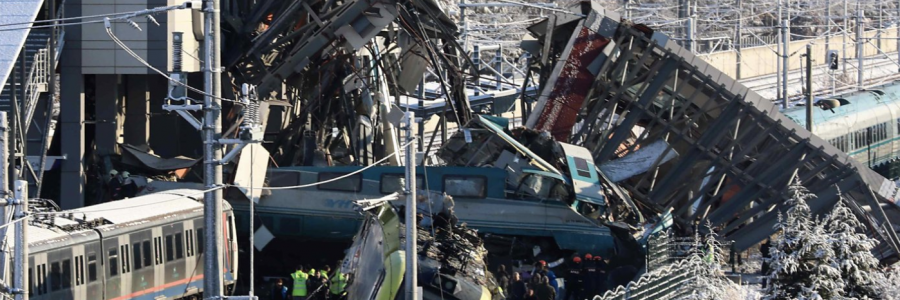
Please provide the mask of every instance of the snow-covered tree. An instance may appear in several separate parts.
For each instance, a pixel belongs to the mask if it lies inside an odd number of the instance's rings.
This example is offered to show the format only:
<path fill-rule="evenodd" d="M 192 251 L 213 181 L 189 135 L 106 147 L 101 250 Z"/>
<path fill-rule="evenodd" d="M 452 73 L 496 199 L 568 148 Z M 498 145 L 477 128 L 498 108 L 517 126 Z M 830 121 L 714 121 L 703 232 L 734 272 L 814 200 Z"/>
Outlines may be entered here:
<path fill-rule="evenodd" d="M 840 298 L 844 287 L 840 272 L 835 261 L 834 252 L 830 244 L 830 237 L 825 231 L 824 225 L 814 219 L 806 201 L 815 197 L 795 179 L 790 188 L 792 197 L 786 203 L 789 207 L 784 218 L 780 213 L 775 229 L 781 233 L 772 239 L 772 247 L 769 260 L 771 268 L 768 278 L 770 283 L 766 288 L 764 299 L 835 299 Z"/>
<path fill-rule="evenodd" d="M 884 299 L 889 300 L 900 300 L 900 268 L 893 268 L 886 271 L 881 278 L 882 279 L 879 283 Z"/>
<path fill-rule="evenodd" d="M 883 299 L 881 288 L 878 283 L 885 278 L 878 268 L 879 261 L 870 251 L 878 244 L 875 240 L 858 231 L 863 227 L 849 207 L 844 204 L 844 199 L 841 198 L 826 219 L 826 230 L 829 235 L 837 266 L 840 270 L 844 283 L 843 295 L 850 298 L 863 299 Z"/>

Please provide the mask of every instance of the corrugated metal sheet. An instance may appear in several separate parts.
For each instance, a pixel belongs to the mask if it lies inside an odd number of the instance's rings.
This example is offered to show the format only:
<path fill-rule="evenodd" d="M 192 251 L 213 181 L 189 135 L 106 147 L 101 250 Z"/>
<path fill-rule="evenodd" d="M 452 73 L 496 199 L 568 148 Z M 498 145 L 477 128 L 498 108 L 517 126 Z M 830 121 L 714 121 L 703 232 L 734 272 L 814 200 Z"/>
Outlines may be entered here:
<path fill-rule="evenodd" d="M 28 25 L 13 25 L 11 26 L 0 26 L 0 86 L 6 83 L 10 73 L 23 45 L 31 29 L 1 31 L 7 29 L 22 28 Z M 43 3 L 43 0 L 0 0 L 0 24 L 8 24 L 34 21 Z"/>

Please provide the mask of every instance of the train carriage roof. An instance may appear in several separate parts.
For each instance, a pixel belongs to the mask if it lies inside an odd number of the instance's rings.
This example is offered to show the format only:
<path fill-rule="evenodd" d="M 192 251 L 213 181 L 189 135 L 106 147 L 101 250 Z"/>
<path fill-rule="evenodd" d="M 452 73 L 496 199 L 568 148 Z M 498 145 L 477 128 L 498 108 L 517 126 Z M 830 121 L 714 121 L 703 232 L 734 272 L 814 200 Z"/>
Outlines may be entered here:
<path fill-rule="evenodd" d="M 813 117 L 814 125 L 829 122 L 870 110 L 883 109 L 885 105 L 891 105 L 900 108 L 900 81 L 897 81 L 859 91 L 855 91 L 821 99 L 842 98 L 847 100 L 849 104 L 835 108 L 831 111 L 818 108 L 814 108 Z M 783 111 L 782 113 L 797 124 L 806 125 L 806 111 L 805 106 L 796 106 Z"/>
<path fill-rule="evenodd" d="M 203 191 L 192 189 L 177 189 L 121 200 L 75 209 L 62 211 L 55 214 L 52 223 L 47 220 L 38 223 L 33 222 L 29 227 L 29 245 L 37 246 L 61 243 L 77 243 L 84 239 L 95 238 L 97 234 L 94 229 L 106 231 L 137 226 L 155 221 L 176 218 L 191 212 L 202 213 L 203 203 L 202 204 Z"/>

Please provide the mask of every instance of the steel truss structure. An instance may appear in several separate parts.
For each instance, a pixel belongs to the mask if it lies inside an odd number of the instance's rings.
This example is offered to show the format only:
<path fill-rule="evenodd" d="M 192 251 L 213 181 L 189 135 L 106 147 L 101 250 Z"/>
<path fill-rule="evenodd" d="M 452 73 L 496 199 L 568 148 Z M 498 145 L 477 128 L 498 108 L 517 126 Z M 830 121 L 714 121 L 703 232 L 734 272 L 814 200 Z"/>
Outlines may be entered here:
<path fill-rule="evenodd" d="M 854 161 L 842 152 L 783 116 L 775 105 L 709 65 L 664 35 L 644 26 L 622 22 L 616 13 L 594 7 L 586 17 L 584 25 L 610 41 L 603 54 L 593 62 L 595 79 L 588 94 L 596 95 L 581 106 L 578 116 L 583 125 L 571 135 L 572 140 L 591 150 L 596 163 L 600 165 L 641 149 L 645 145 L 664 140 L 668 146 L 652 165 L 649 171 L 620 182 L 648 210 L 662 214 L 670 210 L 679 228 L 702 228 L 707 222 L 740 250 L 747 249 L 772 235 L 779 211 L 783 211 L 789 184 L 795 175 L 817 198 L 808 201 L 814 213 L 820 214 L 829 211 L 841 196 L 849 202 L 868 229 L 868 233 L 882 242 L 876 254 L 884 261 L 898 254 L 898 239 L 890 220 L 898 220 L 897 207 L 890 198 L 896 192 L 893 183 Z M 678 154 L 677 158 L 661 163 L 666 154 L 673 151 Z"/>

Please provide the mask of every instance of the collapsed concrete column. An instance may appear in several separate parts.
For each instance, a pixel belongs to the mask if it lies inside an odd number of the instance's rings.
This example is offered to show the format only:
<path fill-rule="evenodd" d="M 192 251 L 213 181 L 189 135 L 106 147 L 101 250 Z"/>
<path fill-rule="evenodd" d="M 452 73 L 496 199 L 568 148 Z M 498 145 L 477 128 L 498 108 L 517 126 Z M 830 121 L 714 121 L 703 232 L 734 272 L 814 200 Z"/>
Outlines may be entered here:
<path fill-rule="evenodd" d="M 144 146 L 148 144 L 149 130 L 149 107 L 150 93 L 148 90 L 148 75 L 127 75 L 125 79 L 126 93 L 126 104 L 124 128 L 124 143 L 135 146 Z"/>

